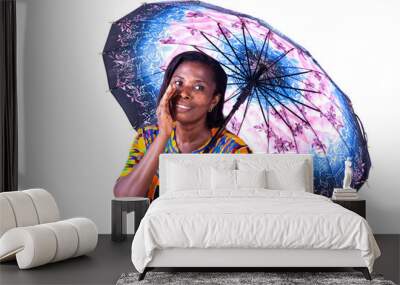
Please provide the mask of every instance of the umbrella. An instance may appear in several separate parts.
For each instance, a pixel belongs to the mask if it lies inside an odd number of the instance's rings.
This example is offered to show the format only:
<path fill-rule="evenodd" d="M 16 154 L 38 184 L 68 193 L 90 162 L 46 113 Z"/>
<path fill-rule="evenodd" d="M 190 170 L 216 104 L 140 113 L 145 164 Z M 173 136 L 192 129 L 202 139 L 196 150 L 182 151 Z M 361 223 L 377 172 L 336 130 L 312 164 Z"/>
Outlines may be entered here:
<path fill-rule="evenodd" d="M 330 197 L 334 187 L 341 187 L 344 174 L 344 162 L 349 156 L 353 163 L 353 187 L 359 189 L 367 179 L 371 165 L 365 132 L 359 118 L 354 112 L 350 99 L 333 81 L 307 50 L 259 19 L 199 1 L 147 3 L 112 24 L 104 49 L 103 54 L 110 90 L 120 104 L 134 128 L 156 123 L 156 102 L 166 66 L 175 55 L 190 50 L 196 50 L 207 54 L 218 60 L 228 75 L 228 87 L 225 96 L 224 114 L 226 118 L 224 127 L 242 138 L 254 152 L 273 153 L 307 153 L 313 155 L 314 169 L 314 184 L 316 192 Z"/>

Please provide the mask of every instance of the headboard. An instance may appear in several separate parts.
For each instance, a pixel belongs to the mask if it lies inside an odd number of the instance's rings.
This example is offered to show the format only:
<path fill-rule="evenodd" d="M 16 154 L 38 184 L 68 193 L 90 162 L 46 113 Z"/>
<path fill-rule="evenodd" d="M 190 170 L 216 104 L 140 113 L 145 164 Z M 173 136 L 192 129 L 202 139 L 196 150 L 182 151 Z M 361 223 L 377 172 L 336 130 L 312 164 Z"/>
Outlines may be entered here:
<path fill-rule="evenodd" d="M 166 187 L 168 179 L 167 170 L 169 162 L 182 163 L 189 163 L 195 166 L 209 166 L 219 162 L 222 160 L 234 161 L 236 168 L 239 161 L 258 160 L 266 161 L 272 164 L 276 161 L 283 161 L 289 163 L 299 163 L 304 161 L 307 167 L 307 179 L 308 181 L 306 191 L 312 193 L 314 192 L 313 183 L 313 160 L 312 155 L 308 154 L 263 154 L 258 153 L 254 154 L 161 154 L 159 158 L 159 181 L 160 185 L 159 192 L 160 196 L 167 191 Z"/>

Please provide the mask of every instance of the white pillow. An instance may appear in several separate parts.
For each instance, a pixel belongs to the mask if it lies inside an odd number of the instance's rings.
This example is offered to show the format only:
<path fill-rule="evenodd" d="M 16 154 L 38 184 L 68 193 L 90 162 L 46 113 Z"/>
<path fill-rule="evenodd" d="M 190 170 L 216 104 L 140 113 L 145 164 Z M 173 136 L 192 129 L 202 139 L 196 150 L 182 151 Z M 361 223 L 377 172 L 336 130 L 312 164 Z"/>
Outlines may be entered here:
<path fill-rule="evenodd" d="M 307 191 L 311 182 L 309 166 L 307 162 L 303 160 L 299 161 L 274 159 L 258 159 L 254 160 L 238 160 L 238 168 L 241 170 L 262 169 L 266 169 L 267 188 L 275 190 L 302 191 Z"/>
<path fill-rule="evenodd" d="M 237 188 L 267 188 L 267 171 L 264 169 L 260 170 L 235 170 L 236 174 Z"/>
<path fill-rule="evenodd" d="M 168 191 L 180 191 L 198 189 L 211 189 L 210 177 L 210 173 L 211 167 L 206 167 L 192 166 L 186 166 L 181 164 L 173 163 L 168 163 Z"/>
<path fill-rule="evenodd" d="M 212 168 L 211 173 L 211 188 L 214 190 L 237 190 L 243 188 L 266 188 L 267 184 L 266 177 L 266 170 L 234 170 L 218 169 Z"/>
<path fill-rule="evenodd" d="M 167 191 L 171 191 L 200 190 L 211 190 L 211 169 L 213 168 L 217 169 L 232 170 L 235 168 L 235 161 L 233 160 L 220 159 L 211 161 L 211 163 L 206 160 L 189 160 L 187 156 L 181 154 L 181 158 L 168 161 L 166 168 L 167 175 L 166 180 Z"/>
<path fill-rule="evenodd" d="M 268 187 L 272 189 L 284 190 L 297 191 L 301 191 L 306 192 L 308 183 L 307 174 L 308 173 L 307 168 L 307 164 L 304 162 L 300 163 L 292 164 L 290 168 L 275 169 L 268 171 L 267 176 L 268 183 Z"/>
<path fill-rule="evenodd" d="M 236 185 L 236 170 L 224 169 L 220 169 L 212 168 L 211 171 L 211 189 L 216 190 L 220 189 L 231 190 L 236 190 L 237 186 Z"/>

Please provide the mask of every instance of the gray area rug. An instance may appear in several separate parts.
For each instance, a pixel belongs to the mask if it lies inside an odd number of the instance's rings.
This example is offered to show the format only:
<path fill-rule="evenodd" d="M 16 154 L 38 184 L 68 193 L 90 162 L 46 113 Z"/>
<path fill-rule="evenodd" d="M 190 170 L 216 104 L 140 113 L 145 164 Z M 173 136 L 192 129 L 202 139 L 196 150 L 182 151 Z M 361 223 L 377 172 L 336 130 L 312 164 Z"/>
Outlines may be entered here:
<path fill-rule="evenodd" d="M 138 281 L 139 273 L 123 273 L 115 285 L 154 284 L 160 285 L 167 284 L 175 285 L 194 284 L 211 284 L 215 285 L 220 284 L 224 285 L 245 284 L 268 284 L 274 285 L 281 284 L 285 285 L 300 284 L 326 284 L 331 285 L 364 284 L 395 285 L 392 281 L 384 280 L 382 275 L 371 274 L 373 280 L 369 281 L 365 279 L 361 272 L 161 272 L 150 271 L 146 275 L 144 280 Z"/>

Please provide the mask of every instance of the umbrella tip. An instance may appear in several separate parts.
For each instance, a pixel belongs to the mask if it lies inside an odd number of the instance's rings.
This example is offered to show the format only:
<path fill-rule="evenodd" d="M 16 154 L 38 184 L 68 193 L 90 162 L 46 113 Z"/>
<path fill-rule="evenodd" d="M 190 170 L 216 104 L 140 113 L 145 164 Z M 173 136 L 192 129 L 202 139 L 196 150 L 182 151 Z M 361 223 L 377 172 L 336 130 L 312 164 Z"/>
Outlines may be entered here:
<path fill-rule="evenodd" d="M 143 6 L 147 5 L 147 2 L 141 2 L 142 7 Z"/>

